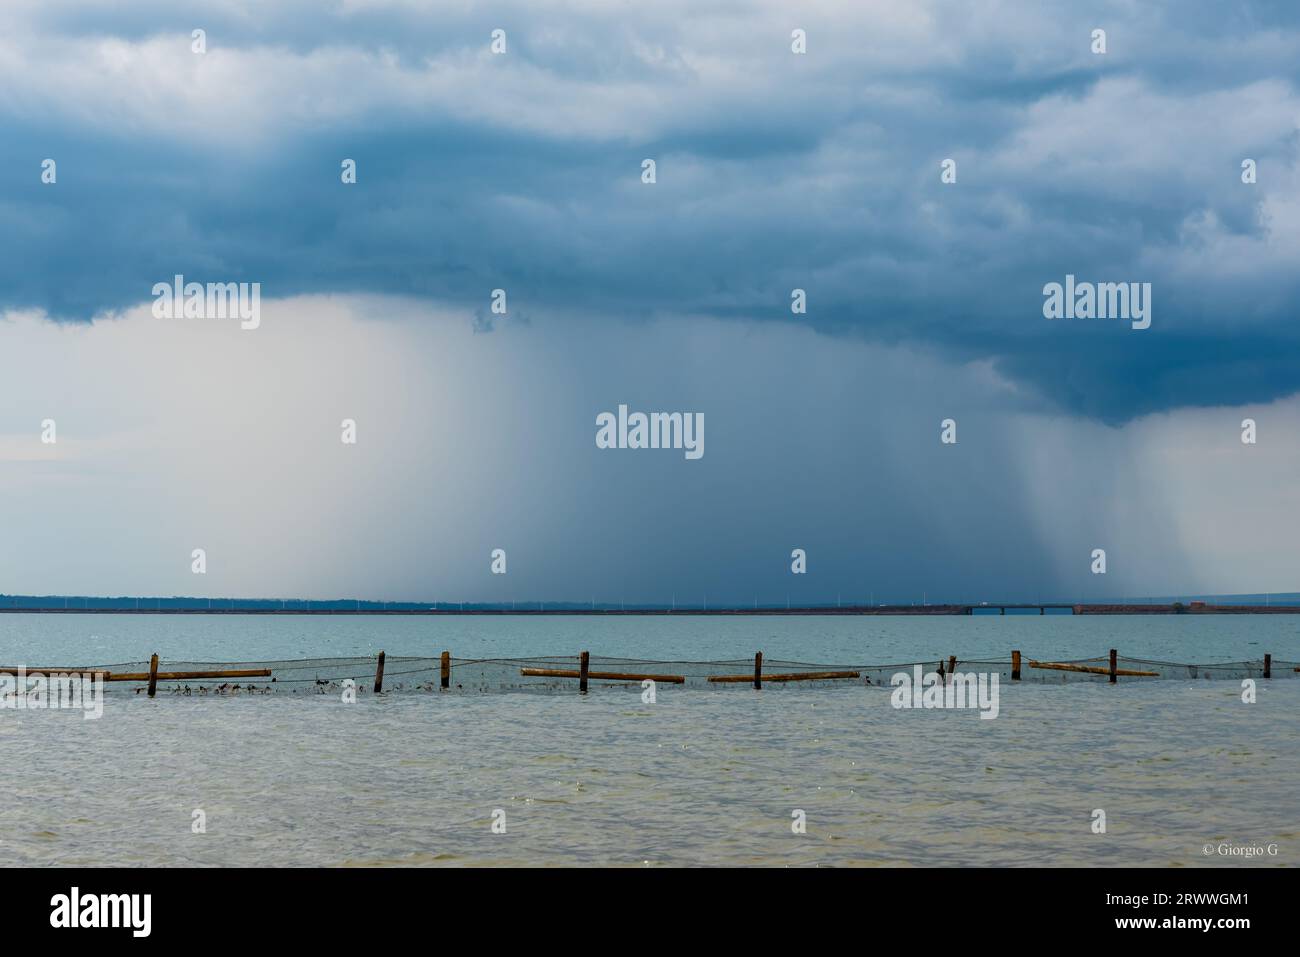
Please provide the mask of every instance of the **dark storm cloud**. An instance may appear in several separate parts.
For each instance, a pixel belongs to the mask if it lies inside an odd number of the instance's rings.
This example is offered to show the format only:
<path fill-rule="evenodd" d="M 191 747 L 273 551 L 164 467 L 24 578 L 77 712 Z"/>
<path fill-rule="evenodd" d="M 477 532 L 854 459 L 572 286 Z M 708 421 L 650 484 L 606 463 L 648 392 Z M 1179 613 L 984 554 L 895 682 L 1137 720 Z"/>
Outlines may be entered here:
<path fill-rule="evenodd" d="M 779 5 L 664 6 L 648 10 L 582 4 L 481 9 L 407 3 L 309 4 L 143 4 L 128 10 L 15 4 L 1 42 L 0 309 L 37 309 L 71 322 L 145 301 L 153 284 L 179 273 L 197 279 L 262 281 L 266 296 L 322 292 L 403 294 L 479 309 L 499 286 L 519 309 L 631 317 L 670 314 L 785 320 L 792 287 L 808 290 L 810 325 L 840 335 L 919 346 L 957 360 L 986 359 L 1049 406 L 1111 422 L 1179 406 L 1265 401 L 1300 390 L 1300 327 L 1294 320 L 1299 232 L 1300 15 L 1287 5 L 989 4 L 821 5 L 793 14 Z M 1042 317 L 1042 286 L 1065 277 L 1153 283 L 1153 328 L 1138 333 L 1122 323 L 1050 323 Z M 210 58 L 196 64 L 188 31 L 208 29 Z M 487 55 L 488 32 L 508 29 L 509 54 Z M 790 53 L 789 29 L 808 29 L 809 54 Z M 58 159 L 58 186 L 38 182 L 42 158 Z M 1259 184 L 1240 183 L 1241 158 L 1259 161 Z M 1091 28 L 1107 29 L 1109 53 L 1089 53 Z M 342 158 L 358 161 L 358 185 L 339 184 Z M 955 158 L 959 182 L 940 185 L 939 163 Z M 640 183 L 640 161 L 657 159 L 658 184 Z"/>

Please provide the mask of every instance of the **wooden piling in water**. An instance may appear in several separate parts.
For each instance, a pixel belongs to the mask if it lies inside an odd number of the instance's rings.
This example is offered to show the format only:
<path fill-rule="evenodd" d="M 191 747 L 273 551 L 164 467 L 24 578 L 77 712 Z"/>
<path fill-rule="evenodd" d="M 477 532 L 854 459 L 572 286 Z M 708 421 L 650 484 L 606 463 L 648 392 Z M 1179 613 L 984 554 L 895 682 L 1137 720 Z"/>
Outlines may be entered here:
<path fill-rule="evenodd" d="M 1263 677 L 1267 679 L 1271 679 L 1271 654 L 1267 653 L 1264 656 L 1264 666 Z"/>
<path fill-rule="evenodd" d="M 147 694 L 149 698 L 155 697 L 156 691 L 159 657 L 155 652 L 151 657 L 150 663 Z"/>
<path fill-rule="evenodd" d="M 955 656 L 950 656 L 948 660 L 948 673 L 950 677 L 955 673 L 955 666 L 957 660 Z"/>
<path fill-rule="evenodd" d="M 384 673 L 385 661 L 385 652 L 381 651 L 378 655 L 374 686 L 373 690 L 375 694 L 381 693 Z"/>
<path fill-rule="evenodd" d="M 589 665 L 589 651 L 583 651 L 580 655 L 579 678 L 579 687 L 580 693 L 586 693 L 588 689 Z"/>
<path fill-rule="evenodd" d="M 1117 649 L 1111 649 L 1109 653 L 1109 682 L 1113 684 L 1117 682 Z"/>
<path fill-rule="evenodd" d="M 443 651 L 441 655 L 440 666 L 440 685 L 442 689 L 448 689 L 450 677 L 450 651 Z"/>
<path fill-rule="evenodd" d="M 755 690 L 760 690 L 762 686 L 762 665 L 763 653 L 760 651 L 755 654 L 754 665 L 754 671 L 753 686 Z"/>
<path fill-rule="evenodd" d="M 1018 650 L 1012 650 L 1011 680 L 1016 681 L 1021 680 L 1021 652 Z"/>

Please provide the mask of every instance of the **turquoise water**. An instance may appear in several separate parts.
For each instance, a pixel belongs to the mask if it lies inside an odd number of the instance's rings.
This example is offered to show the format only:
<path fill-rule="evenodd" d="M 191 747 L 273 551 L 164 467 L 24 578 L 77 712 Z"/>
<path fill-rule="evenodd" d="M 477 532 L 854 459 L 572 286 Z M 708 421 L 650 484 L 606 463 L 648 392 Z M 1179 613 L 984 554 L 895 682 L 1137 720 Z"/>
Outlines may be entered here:
<path fill-rule="evenodd" d="M 72 711 L 0 711 L 0 761 L 11 770 L 0 812 L 5 864 L 15 865 L 795 865 L 1006 865 L 1297 866 L 1300 858 L 1300 681 L 1258 681 L 1257 700 L 1247 704 L 1237 681 L 1098 681 L 1056 685 L 1004 684 L 996 719 L 982 719 L 976 710 L 895 710 L 888 688 L 847 685 L 701 693 L 662 685 L 654 702 L 626 689 L 597 688 L 590 694 L 367 694 L 348 704 L 336 693 L 214 697 L 120 695 L 108 698 L 98 721 Z M 1204 662 L 1262 657 L 1297 658 L 1297 619 L 1244 617 L 1092 618 L 271 618 L 0 615 L 0 658 L 7 663 L 111 663 L 145 656 L 223 660 L 372 654 L 428 655 L 446 647 L 459 657 L 591 653 L 671 659 L 740 658 L 761 648 L 768 656 L 831 662 L 880 662 L 1025 653 L 1045 657 L 1090 657 L 1117 646 L 1125 655 Z M 1218 848 L 1255 848 L 1254 858 L 1226 856 Z M 1106 833 L 1092 831 L 1097 810 L 1106 813 Z M 791 830 L 802 811 L 807 832 Z M 499 811 L 506 833 L 491 829 Z"/>
<path fill-rule="evenodd" d="M 974 711 L 893 710 L 885 689 L 850 687 L 714 694 L 662 689 L 654 705 L 628 693 L 366 696 L 349 706 L 332 696 L 115 699 L 96 722 L 65 711 L 0 713 L 0 755 L 9 769 L 0 814 L 5 863 L 11 865 L 772 865 L 1296 866 L 1300 860 L 1300 681 L 1261 683 L 1258 703 L 1244 704 L 1233 681 L 1006 686 L 997 720 L 981 720 Z M 1219 856 L 1221 844 L 1265 849 L 1251 861 Z M 1107 813 L 1107 833 L 1092 833 L 1094 810 Z M 792 833 L 792 814 L 806 814 L 806 834 Z M 490 830 L 496 810 L 505 812 L 506 834 Z M 196 809 L 206 816 L 206 833 L 191 831 Z"/>
<path fill-rule="evenodd" d="M 1300 660 L 1300 616 L 1183 616 L 727 617 L 456 616 L 436 617 L 346 616 L 178 616 L 0 614 L 0 663 L 52 665 L 141 661 L 156 651 L 165 660 L 253 661 L 286 658 L 342 657 L 377 654 L 425 656 L 448 650 L 458 659 L 578 654 L 670 660 L 712 660 L 746 658 L 761 650 L 768 658 L 830 663 L 863 664 L 936 660 L 954 655 L 961 659 L 1006 658 L 1014 648 L 1031 657 L 1054 659 L 1102 656 L 1115 647 L 1123 656 L 1195 663 L 1258 659 L 1268 652 L 1278 659 Z"/>

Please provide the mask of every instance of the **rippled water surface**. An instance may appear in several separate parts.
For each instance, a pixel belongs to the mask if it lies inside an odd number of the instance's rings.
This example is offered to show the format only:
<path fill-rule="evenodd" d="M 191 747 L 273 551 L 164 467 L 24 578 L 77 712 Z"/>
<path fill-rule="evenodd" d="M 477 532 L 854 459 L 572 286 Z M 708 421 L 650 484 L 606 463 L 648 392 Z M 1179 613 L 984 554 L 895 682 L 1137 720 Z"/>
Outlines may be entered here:
<path fill-rule="evenodd" d="M 1001 686 L 999 717 L 982 721 L 975 711 L 895 711 L 884 688 L 792 686 L 770 694 L 741 686 L 699 691 L 660 686 L 655 704 L 643 704 L 638 690 L 600 688 L 589 694 L 463 693 L 369 696 L 347 706 L 332 695 L 208 698 L 116 696 L 96 722 L 73 712 L 0 712 L 0 745 L 8 801 L 0 802 L 0 846 L 6 864 L 278 865 L 711 864 L 822 865 L 1084 864 L 1295 866 L 1300 860 L 1300 681 L 1259 682 L 1258 702 L 1243 704 L 1239 684 L 1228 680 Z M 1265 649 L 1294 658 L 1295 626 L 1285 619 L 738 620 L 585 620 L 509 619 L 465 620 L 273 619 L 268 621 L 224 620 L 0 616 L 0 655 L 21 660 L 114 660 L 157 648 L 165 655 L 224 658 L 366 652 L 365 636 L 374 632 L 391 653 L 426 653 L 454 636 L 468 654 L 565 652 L 571 643 L 597 653 L 700 658 L 737 656 L 759 644 L 770 654 L 817 660 L 879 660 L 1000 653 L 1017 645 L 1045 655 L 1094 655 L 1115 644 L 1135 654 L 1193 660 L 1256 657 Z M 1227 843 L 1275 848 L 1254 861 L 1220 857 L 1217 847 Z M 91 654 L 75 641 L 93 627 L 103 645 Z M 546 632 L 538 646 L 517 647 L 534 625 Z M 1107 833 L 1092 834 L 1093 810 L 1106 810 Z M 190 832 L 195 808 L 206 812 L 207 833 Z M 807 815 L 807 834 L 791 833 L 792 811 Z M 505 811 L 506 834 L 491 833 L 495 809 Z M 662 651 L 633 641 L 654 635 Z M 196 655 L 194 640 L 214 643 Z"/>
<path fill-rule="evenodd" d="M 657 616 L 635 617 L 573 616 L 245 616 L 0 614 L 0 656 L 42 664 L 95 664 L 145 660 L 155 651 L 165 660 L 254 660 L 387 654 L 418 656 L 449 650 L 457 657 L 511 657 L 576 654 L 585 649 L 594 655 L 671 660 L 742 659 L 761 649 L 769 658 L 832 663 L 885 663 L 946 658 L 1007 657 L 1013 648 L 1044 658 L 1082 658 L 1104 655 L 1114 646 L 1125 656 L 1198 663 L 1263 657 L 1300 658 L 1300 615 L 1258 616 L 879 616 Z"/>

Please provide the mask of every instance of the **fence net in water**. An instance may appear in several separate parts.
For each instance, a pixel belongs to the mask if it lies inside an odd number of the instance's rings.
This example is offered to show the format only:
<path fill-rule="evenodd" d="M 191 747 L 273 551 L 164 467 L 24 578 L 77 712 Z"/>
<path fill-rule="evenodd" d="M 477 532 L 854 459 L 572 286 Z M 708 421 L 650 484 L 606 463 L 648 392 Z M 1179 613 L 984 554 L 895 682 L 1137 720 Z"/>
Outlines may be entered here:
<path fill-rule="evenodd" d="M 373 693 L 377 667 L 375 656 L 289 660 L 228 662 L 163 660 L 158 667 L 157 694 L 193 695 L 261 693 L 333 694 L 353 683 L 358 694 Z M 753 686 L 754 659 L 711 661 L 666 661 L 590 656 L 588 689 L 641 689 L 645 677 L 669 687 L 725 690 Z M 449 660 L 448 690 L 480 692 L 513 691 L 561 692 L 578 690 L 579 656 L 540 657 Z M 762 663 L 762 686 L 767 689 L 857 685 L 890 687 L 891 678 L 901 672 L 913 676 L 918 665 L 924 674 L 952 671 L 949 660 L 883 664 L 819 664 L 765 658 Z M 1267 665 L 1264 659 L 1203 664 L 1190 664 L 1125 657 L 1117 658 L 1118 681 L 1125 683 L 1162 679 L 1264 679 Z M 1022 655 L 1019 682 L 1044 684 L 1109 680 L 1109 656 L 1048 662 Z M 386 656 L 382 686 L 383 693 L 440 691 L 442 682 L 441 658 Z M 66 669 L 107 671 L 110 675 L 132 675 L 128 680 L 110 680 L 104 687 L 113 692 L 144 693 L 145 679 L 134 677 L 149 671 L 149 661 Z M 1012 681 L 1012 659 L 956 659 L 957 673 L 997 674 L 1001 683 Z M 168 677 L 172 672 L 265 671 L 266 675 L 212 678 Z M 1272 660 L 1266 671 L 1271 679 L 1297 678 L 1298 661 Z"/>

